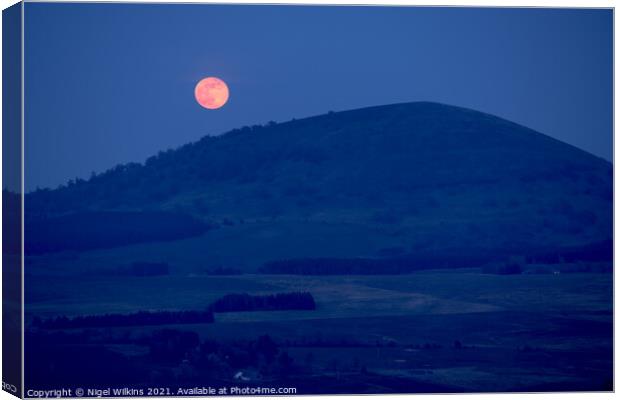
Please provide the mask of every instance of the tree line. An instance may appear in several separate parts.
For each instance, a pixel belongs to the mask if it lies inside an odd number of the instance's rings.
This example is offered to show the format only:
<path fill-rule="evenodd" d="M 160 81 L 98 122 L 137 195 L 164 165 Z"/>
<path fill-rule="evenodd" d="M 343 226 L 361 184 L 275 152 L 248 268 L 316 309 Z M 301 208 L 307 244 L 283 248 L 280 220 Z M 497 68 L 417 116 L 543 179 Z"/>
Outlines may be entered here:
<path fill-rule="evenodd" d="M 594 242 L 579 246 L 573 246 L 561 247 L 554 249 L 542 249 L 527 255 L 526 258 L 527 263 L 538 264 L 559 264 L 568 262 L 589 261 L 593 262 L 604 261 L 613 261 L 613 239 L 608 239 L 602 241 Z"/>
<path fill-rule="evenodd" d="M 281 293 L 266 295 L 250 295 L 246 293 L 240 294 L 229 294 L 215 301 L 209 308 L 214 312 L 223 312 L 256 311 L 291 310 L 314 310 L 316 306 L 313 296 L 307 292 L 292 292 L 290 293 Z"/>
<path fill-rule="evenodd" d="M 259 272 L 265 274 L 324 275 L 371 275 L 404 274 L 426 269 L 459 268 L 491 268 L 496 265 L 504 265 L 495 272 L 510 274 L 521 273 L 522 266 L 511 265 L 510 260 L 516 255 L 523 259 L 522 265 L 539 263 L 546 264 L 558 264 L 582 261 L 611 261 L 613 257 L 613 240 L 609 240 L 595 242 L 579 246 L 555 247 L 542 247 L 536 250 L 526 249 L 516 247 L 501 249 L 488 249 L 484 250 L 473 248 L 455 248 L 437 252 L 428 251 L 402 255 L 398 257 L 372 258 L 302 258 L 278 260 L 266 262 L 259 268 Z"/>
<path fill-rule="evenodd" d="M 60 316 L 43 320 L 36 317 L 32 323 L 33 327 L 48 329 L 98 328 L 114 326 L 142 326 L 153 325 L 186 324 L 213 323 L 214 321 L 213 313 L 209 310 L 203 311 L 162 311 L 154 312 L 144 311 L 128 314 L 112 314 L 96 315 L 78 316 L 71 318 L 64 316 Z"/>
<path fill-rule="evenodd" d="M 268 262 L 259 268 L 259 272 L 266 274 L 324 275 L 370 275 L 405 274 L 424 269 L 479 267 L 494 258 L 493 254 L 475 255 L 469 255 L 456 253 L 446 254 L 405 256 L 397 258 L 305 258 L 281 260 Z"/>
<path fill-rule="evenodd" d="M 128 314 L 111 314 L 78 316 L 71 318 L 64 316 L 53 317 L 48 319 L 33 318 L 32 327 L 46 329 L 66 329 L 111 327 L 183 324 L 191 324 L 214 323 L 214 313 L 250 311 L 306 310 L 314 310 L 316 306 L 313 296 L 307 292 L 291 292 L 266 295 L 232 294 L 226 295 L 212 303 L 203 311 L 159 311 L 155 312 L 145 311 Z"/>

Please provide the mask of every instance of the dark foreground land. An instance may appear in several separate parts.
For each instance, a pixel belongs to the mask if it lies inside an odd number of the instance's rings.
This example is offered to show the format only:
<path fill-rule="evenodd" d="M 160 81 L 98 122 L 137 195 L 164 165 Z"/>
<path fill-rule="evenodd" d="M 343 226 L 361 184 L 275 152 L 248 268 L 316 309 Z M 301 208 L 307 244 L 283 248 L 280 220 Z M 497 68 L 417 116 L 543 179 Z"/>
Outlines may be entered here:
<path fill-rule="evenodd" d="M 213 385 L 287 386 L 297 388 L 297 393 L 340 393 L 612 390 L 612 275 L 604 273 L 493 275 L 474 270 L 422 271 L 409 275 L 339 276 L 249 275 L 222 276 L 84 277 L 78 282 L 60 277 L 34 278 L 28 287 L 27 319 L 114 313 L 129 313 L 138 310 L 199 310 L 230 293 L 264 294 L 302 291 L 312 293 L 317 309 L 214 313 L 213 323 L 127 327 L 110 326 L 87 329 L 56 329 L 30 328 L 26 341 L 28 388 L 53 387 L 64 383 L 90 385 L 127 385 L 131 387 Z"/>

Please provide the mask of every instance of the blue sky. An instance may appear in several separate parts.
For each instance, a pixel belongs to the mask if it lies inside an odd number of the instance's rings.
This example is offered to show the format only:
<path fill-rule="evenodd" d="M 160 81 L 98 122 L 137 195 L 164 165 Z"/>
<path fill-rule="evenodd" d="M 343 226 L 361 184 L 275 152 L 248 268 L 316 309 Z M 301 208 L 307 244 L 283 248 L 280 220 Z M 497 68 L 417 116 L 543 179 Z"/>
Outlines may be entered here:
<path fill-rule="evenodd" d="M 412 101 L 435 101 L 484 111 L 520 123 L 611 161 L 612 153 L 612 42 L 613 18 L 611 10 L 464 8 L 259 6 L 128 4 L 27 3 L 25 20 L 26 188 L 53 187 L 75 177 L 87 178 L 92 171 L 101 172 L 119 163 L 144 160 L 157 152 L 248 124 L 278 121 L 367 106 Z M 205 76 L 218 76 L 229 84 L 231 96 L 228 104 L 217 111 L 202 109 L 193 98 L 194 85 Z"/>

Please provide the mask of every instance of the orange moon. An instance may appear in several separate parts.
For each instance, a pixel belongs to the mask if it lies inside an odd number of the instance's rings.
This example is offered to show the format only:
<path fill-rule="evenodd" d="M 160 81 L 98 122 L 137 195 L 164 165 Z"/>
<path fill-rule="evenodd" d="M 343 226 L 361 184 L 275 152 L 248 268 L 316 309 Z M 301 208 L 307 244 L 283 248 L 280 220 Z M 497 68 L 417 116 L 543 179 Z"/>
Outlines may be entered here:
<path fill-rule="evenodd" d="M 228 87 L 224 81 L 216 77 L 207 77 L 198 82 L 195 88 L 195 100 L 203 107 L 209 109 L 217 109 L 225 105 L 229 97 L 229 91 Z"/>

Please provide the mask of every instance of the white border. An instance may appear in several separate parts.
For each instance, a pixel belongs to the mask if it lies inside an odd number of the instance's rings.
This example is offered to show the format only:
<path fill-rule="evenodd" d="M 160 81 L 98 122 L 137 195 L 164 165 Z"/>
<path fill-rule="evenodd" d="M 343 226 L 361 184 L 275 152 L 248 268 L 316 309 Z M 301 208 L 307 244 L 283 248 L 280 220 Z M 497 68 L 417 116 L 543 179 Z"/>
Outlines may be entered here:
<path fill-rule="evenodd" d="M 457 6 L 480 7 L 547 7 L 570 8 L 615 8 L 617 2 L 613 1 L 589 0 L 591 1 L 565 0 L 514 1 L 506 0 L 491 1 L 485 0 L 469 0 L 465 2 L 456 0 L 427 0 L 423 1 L 409 0 L 314 0 L 310 3 L 298 0 L 275 0 L 263 1 L 259 0 L 197 1 L 167 0 L 130 0 L 131 3 L 227 4 L 278 4 L 301 5 L 359 5 L 382 6 Z M 337 396 L 332 395 L 318 396 L 292 396 L 303 398 L 332 399 L 360 399 L 377 398 L 391 400 L 402 399 L 406 397 L 423 400 L 437 400 L 463 398 L 501 399 L 514 400 L 526 398 L 531 399 L 591 399 L 595 400 L 615 398 L 615 393 L 563 393 L 541 394 L 475 394 L 425 395 L 405 395 Z M 22 80 L 21 84 L 22 102 L 21 106 L 22 150 L 22 163 L 21 167 L 22 179 L 22 210 L 24 210 L 24 176 L 25 165 L 24 114 L 25 110 L 24 93 L 24 77 L 23 73 L 24 61 L 24 5 L 22 2 L 22 55 Z M 616 132 L 616 119 L 617 105 L 615 101 L 616 85 L 615 76 L 618 68 L 615 62 L 615 45 L 618 41 L 618 35 L 614 25 L 614 133 Z M 615 311 L 614 313 L 614 383 L 619 385 L 618 371 L 615 367 L 618 333 L 615 329 Z M 23 220 L 24 216 L 22 211 L 22 305 L 24 298 Z M 614 310 L 618 310 L 618 300 L 615 295 L 615 289 L 619 275 L 614 273 Z M 1 9 L 4 9 L 16 3 L 14 0 L 0 0 Z M 8 400 L 16 398 L 5 392 L 0 390 L 0 400 Z M 615 210 L 620 202 L 614 195 L 614 238 L 616 237 Z M 65 2 L 97 3 L 118 1 L 99 1 L 91 0 L 73 1 L 69 0 Z M 620 265 L 616 262 L 618 256 L 617 241 L 614 241 L 614 265 Z M 614 163 L 614 189 L 618 179 Z M 217 398 L 243 399 L 249 396 L 239 397 L 219 397 Z M 614 135 L 614 146 L 613 153 L 615 162 L 616 144 Z M 28 0 L 28 2 L 44 2 L 47 0 Z M 0 161 L 2 156 L 2 144 L 0 140 Z M 2 163 L 0 162 L 0 183 L 1 181 Z M 22 336 L 24 311 L 22 307 Z M 172 399 L 185 399 L 182 397 L 166 397 Z M 22 391 L 23 389 L 23 367 L 22 363 Z M 1 38 L 1 17 L 0 19 L 0 40 Z M 22 360 L 23 356 L 23 336 L 22 338 Z M 3 213 L 0 208 L 0 218 Z M 3 235 L 0 230 L 0 240 Z M 2 61 L 0 52 L 0 66 Z M 0 98 L 0 107 L 3 102 Z M 0 91 L 2 86 L 0 81 Z"/>
<path fill-rule="evenodd" d="M 349 5 L 372 6 L 393 6 L 446 7 L 457 6 L 461 7 L 510 8 L 542 8 L 546 7 L 565 8 L 614 8 L 615 1 L 593 0 L 588 1 L 566 0 L 515 1 L 505 0 L 492 1 L 480 0 L 461 1 L 455 0 L 428 0 L 424 1 L 408 0 L 327 0 L 314 0 L 310 1 L 294 0 L 209 0 L 200 1 L 196 0 L 129 0 L 125 1 L 113 0 L 24 0 L 28 2 L 83 3 L 141 3 L 150 4 L 154 3 L 171 4 L 265 4 L 288 5 Z M 17 2 L 8 0 L 1 0 L 0 5 L 6 2 L 7 6 Z"/>

